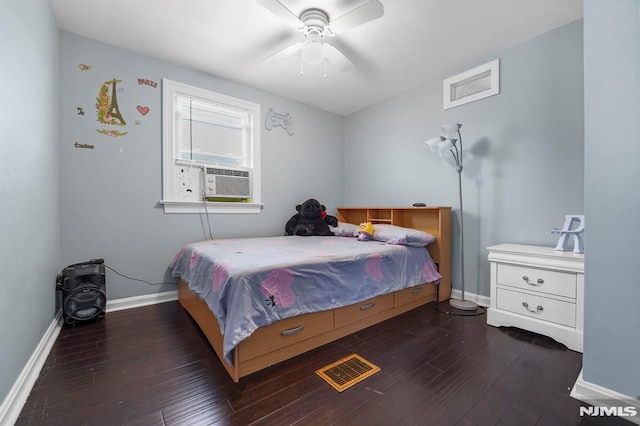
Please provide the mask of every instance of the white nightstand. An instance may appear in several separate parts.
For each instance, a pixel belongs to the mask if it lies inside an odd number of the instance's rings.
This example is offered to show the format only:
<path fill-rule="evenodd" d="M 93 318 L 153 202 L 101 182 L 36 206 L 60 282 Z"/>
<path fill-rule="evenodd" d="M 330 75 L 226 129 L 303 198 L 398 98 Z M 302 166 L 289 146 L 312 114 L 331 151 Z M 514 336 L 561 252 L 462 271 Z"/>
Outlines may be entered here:
<path fill-rule="evenodd" d="M 488 247 L 489 253 L 488 258 L 491 263 L 491 304 L 487 314 L 487 323 L 494 326 L 513 326 L 548 336 L 576 351 L 582 352 L 583 348 L 584 273 L 584 255 L 557 251 L 552 247 L 547 247 L 511 244 L 502 244 Z"/>

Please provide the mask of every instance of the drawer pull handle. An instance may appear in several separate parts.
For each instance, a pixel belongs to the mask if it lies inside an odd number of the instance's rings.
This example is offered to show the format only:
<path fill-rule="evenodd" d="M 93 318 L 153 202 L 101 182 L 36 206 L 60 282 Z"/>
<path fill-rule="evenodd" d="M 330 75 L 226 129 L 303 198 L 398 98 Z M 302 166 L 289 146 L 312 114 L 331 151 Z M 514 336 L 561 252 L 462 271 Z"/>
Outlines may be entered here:
<path fill-rule="evenodd" d="M 281 331 L 281 336 L 289 336 L 297 333 L 302 331 L 304 329 L 304 325 L 301 325 L 294 328 L 287 330 L 285 330 Z"/>
<path fill-rule="evenodd" d="M 537 306 L 535 310 L 529 308 L 529 306 L 527 302 L 523 302 L 522 305 L 528 311 L 532 313 L 538 313 L 543 311 L 543 307 L 540 305 Z"/>
<path fill-rule="evenodd" d="M 423 291 L 424 289 L 423 287 L 419 287 L 414 289 L 410 292 L 413 294 L 417 294 Z"/>
<path fill-rule="evenodd" d="M 543 284 L 544 282 L 545 281 L 541 278 L 538 278 L 535 283 L 530 281 L 529 277 L 525 275 L 522 278 L 527 284 L 535 286 L 539 286 Z"/>
<path fill-rule="evenodd" d="M 364 311 L 372 308 L 377 304 L 374 302 L 373 302 L 363 305 L 360 306 L 360 310 Z"/>

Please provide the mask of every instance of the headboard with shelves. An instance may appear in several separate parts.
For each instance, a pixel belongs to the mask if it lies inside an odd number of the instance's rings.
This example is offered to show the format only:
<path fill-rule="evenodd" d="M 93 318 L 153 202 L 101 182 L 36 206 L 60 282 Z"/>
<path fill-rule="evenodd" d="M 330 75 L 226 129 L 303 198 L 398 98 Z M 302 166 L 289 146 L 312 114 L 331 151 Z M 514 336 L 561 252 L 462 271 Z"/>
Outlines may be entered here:
<path fill-rule="evenodd" d="M 427 247 L 431 256 L 438 267 L 439 273 L 443 276 L 439 289 L 439 301 L 449 298 L 451 290 L 451 207 L 433 206 L 425 207 L 337 207 L 337 217 L 339 221 L 351 223 L 357 225 L 368 220 L 374 224 L 388 224 L 425 231 L 436 237 L 436 242 Z"/>

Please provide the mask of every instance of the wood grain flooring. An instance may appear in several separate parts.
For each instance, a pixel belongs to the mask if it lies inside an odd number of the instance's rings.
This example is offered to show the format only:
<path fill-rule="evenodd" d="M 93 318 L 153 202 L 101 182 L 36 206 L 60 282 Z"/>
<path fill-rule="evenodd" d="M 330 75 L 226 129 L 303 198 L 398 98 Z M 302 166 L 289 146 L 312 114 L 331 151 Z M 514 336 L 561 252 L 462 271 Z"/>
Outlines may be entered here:
<path fill-rule="evenodd" d="M 548 338 L 513 328 L 497 328 L 486 325 L 486 316 L 455 316 L 438 312 L 432 303 L 242 379 L 236 384 L 229 378 L 206 340 L 190 317 L 176 301 L 110 313 L 102 320 L 63 328 L 15 425 L 369 425 L 631 425 L 626 420 L 615 417 L 579 417 L 579 407 L 584 404 L 570 397 L 569 393 L 581 369 L 582 356 Z M 315 370 L 355 352 L 380 367 L 381 371 L 341 393 L 337 392 L 315 374 Z"/>

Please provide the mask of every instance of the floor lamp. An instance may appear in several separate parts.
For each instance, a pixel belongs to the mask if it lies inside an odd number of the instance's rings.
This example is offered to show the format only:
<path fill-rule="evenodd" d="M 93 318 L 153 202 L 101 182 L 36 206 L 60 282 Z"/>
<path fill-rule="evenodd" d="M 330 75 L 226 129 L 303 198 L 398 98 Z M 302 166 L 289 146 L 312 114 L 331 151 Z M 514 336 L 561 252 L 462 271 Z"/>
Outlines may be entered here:
<path fill-rule="evenodd" d="M 460 242 L 461 246 L 460 250 L 461 266 L 461 287 L 462 295 L 461 299 L 457 299 L 451 298 L 448 303 L 454 308 L 467 311 L 473 311 L 478 309 L 478 305 L 474 302 L 465 299 L 464 258 L 464 239 L 463 216 L 462 183 L 461 174 L 463 169 L 462 162 L 462 141 L 460 131 L 462 124 L 456 123 L 446 124 L 441 127 L 443 136 L 436 137 L 428 140 L 425 142 L 432 151 L 439 153 L 441 157 L 451 153 L 455 161 L 459 184 L 460 225 Z"/>

